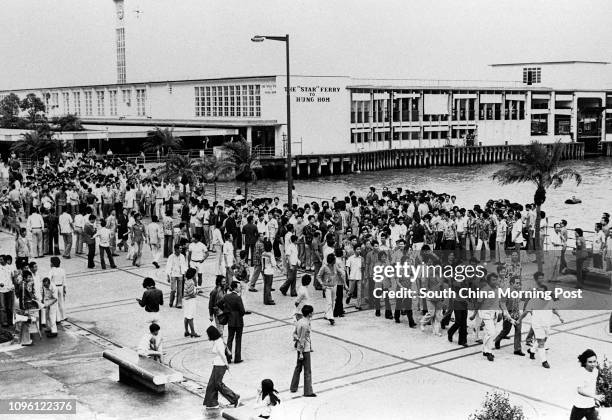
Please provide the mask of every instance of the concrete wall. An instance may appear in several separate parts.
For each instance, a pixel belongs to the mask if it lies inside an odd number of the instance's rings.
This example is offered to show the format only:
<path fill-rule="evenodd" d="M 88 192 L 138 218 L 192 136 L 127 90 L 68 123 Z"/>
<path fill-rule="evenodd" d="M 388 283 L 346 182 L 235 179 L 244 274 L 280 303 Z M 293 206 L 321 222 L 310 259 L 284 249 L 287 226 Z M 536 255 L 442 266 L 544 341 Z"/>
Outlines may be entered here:
<path fill-rule="evenodd" d="M 558 90 L 563 89 L 600 89 L 603 87 L 612 88 L 612 66 L 608 64 L 582 63 L 568 63 L 560 64 L 522 64 L 499 66 L 495 66 L 491 67 L 493 77 L 503 80 L 508 80 L 523 81 L 523 67 L 541 67 L 541 83 L 532 85 L 535 87 L 539 86 L 552 87 Z"/>

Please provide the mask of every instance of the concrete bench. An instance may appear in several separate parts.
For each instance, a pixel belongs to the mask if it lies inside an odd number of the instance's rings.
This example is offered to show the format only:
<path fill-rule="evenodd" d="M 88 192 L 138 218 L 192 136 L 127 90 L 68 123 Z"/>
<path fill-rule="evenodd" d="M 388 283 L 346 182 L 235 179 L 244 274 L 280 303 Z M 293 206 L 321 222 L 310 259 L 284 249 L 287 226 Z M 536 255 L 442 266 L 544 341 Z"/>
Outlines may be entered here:
<path fill-rule="evenodd" d="M 109 350 L 103 351 L 103 357 L 119 366 L 119 381 L 126 383 L 130 383 L 134 382 L 144 386 L 156 392 L 161 393 L 165 391 L 165 384 L 183 381 L 183 375 L 168 367 L 145 356 L 141 356 L 137 353 L 131 350 L 123 348 Z"/>

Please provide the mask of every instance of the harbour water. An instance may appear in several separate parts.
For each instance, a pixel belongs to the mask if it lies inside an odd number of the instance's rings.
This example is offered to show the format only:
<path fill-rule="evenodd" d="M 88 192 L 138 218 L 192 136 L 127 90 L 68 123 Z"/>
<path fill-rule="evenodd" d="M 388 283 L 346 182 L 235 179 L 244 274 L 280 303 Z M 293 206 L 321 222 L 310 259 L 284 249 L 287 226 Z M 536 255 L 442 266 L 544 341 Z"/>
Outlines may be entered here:
<path fill-rule="evenodd" d="M 335 196 L 341 199 L 352 190 L 363 196 L 371 185 L 380 190 L 385 186 L 416 190 L 431 190 L 457 196 L 457 202 L 461 207 L 470 208 L 475 204 L 484 204 L 487 200 L 502 198 L 522 204 L 532 202 L 535 188 L 532 184 L 518 184 L 501 186 L 491 178 L 492 174 L 504 164 L 487 164 L 481 165 L 389 170 L 338 175 L 295 181 L 296 191 L 306 201 L 329 199 Z M 612 157 L 562 162 L 561 167 L 570 166 L 582 174 L 583 180 L 578 187 L 573 180 L 566 181 L 562 187 L 549 190 L 543 209 L 550 217 L 550 223 L 565 219 L 571 227 L 581 227 L 586 230 L 593 230 L 594 223 L 598 222 L 603 212 L 612 213 Z M 286 199 L 286 180 L 260 180 L 249 187 L 249 197 L 270 197 L 279 196 L 282 200 Z M 219 198 L 223 199 L 234 195 L 233 189 L 242 185 L 219 184 Z M 580 198 L 583 203 L 572 205 L 565 204 L 565 200 L 573 196 Z"/>

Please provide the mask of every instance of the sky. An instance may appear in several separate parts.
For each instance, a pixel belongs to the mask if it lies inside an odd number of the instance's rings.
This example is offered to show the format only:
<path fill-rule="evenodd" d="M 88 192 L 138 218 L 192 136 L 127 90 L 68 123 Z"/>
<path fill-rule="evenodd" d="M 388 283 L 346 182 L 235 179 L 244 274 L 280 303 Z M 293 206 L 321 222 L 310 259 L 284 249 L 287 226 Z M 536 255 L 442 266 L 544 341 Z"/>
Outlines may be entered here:
<path fill-rule="evenodd" d="M 290 35 L 292 74 L 341 75 L 371 78 L 465 79 L 491 79 L 487 65 L 491 63 L 524 61 L 591 60 L 612 61 L 612 34 L 609 19 L 612 14 L 612 1 L 603 0 L 270 0 L 125 0 L 127 82 L 134 82 L 285 73 L 284 43 L 269 41 L 255 44 L 249 40 L 255 34 Z M 112 83 L 116 82 L 115 31 L 115 6 L 112 0 L 1 0 L 0 5 L 0 89 L 45 87 Z"/>

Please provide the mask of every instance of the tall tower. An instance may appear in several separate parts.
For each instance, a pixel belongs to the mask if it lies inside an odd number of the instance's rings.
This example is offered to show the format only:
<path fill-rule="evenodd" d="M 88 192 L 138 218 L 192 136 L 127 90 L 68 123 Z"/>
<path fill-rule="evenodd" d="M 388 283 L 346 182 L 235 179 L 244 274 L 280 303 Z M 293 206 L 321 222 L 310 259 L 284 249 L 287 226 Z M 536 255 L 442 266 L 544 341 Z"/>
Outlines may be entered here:
<path fill-rule="evenodd" d="M 125 46 L 125 25 L 124 0 L 113 0 L 116 8 L 116 33 L 117 73 L 117 83 L 120 84 L 126 83 L 126 69 Z"/>

